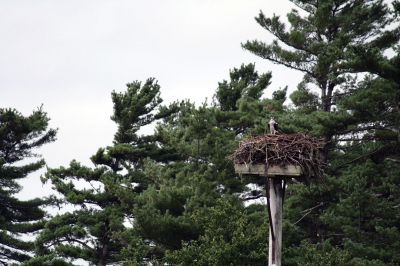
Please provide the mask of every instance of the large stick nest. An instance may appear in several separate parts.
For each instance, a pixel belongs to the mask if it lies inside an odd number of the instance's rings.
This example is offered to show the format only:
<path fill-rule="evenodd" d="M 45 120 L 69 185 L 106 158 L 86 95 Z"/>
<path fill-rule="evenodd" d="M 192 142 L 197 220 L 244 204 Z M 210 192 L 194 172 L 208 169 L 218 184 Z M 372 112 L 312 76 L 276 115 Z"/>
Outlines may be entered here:
<path fill-rule="evenodd" d="M 311 137 L 304 134 L 267 134 L 243 140 L 240 142 L 239 146 L 231 157 L 235 164 L 267 164 L 269 166 L 280 166 L 293 165 L 300 166 L 302 170 L 302 176 L 306 179 L 322 179 L 324 164 L 320 156 L 320 152 L 326 143 L 323 140 Z"/>

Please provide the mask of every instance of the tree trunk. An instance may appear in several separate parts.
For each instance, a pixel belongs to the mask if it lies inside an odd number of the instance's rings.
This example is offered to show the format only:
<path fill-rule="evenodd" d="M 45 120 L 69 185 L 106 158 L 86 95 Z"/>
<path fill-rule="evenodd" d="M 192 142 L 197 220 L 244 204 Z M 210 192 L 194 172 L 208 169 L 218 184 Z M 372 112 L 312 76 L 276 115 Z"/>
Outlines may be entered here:
<path fill-rule="evenodd" d="M 281 259 L 282 237 L 282 208 L 283 194 L 282 179 L 278 178 L 269 178 L 269 200 L 271 216 L 272 221 L 270 223 L 273 227 L 274 236 L 270 227 L 269 234 L 269 250 L 268 265 L 270 266 L 274 265 L 281 266 Z"/>

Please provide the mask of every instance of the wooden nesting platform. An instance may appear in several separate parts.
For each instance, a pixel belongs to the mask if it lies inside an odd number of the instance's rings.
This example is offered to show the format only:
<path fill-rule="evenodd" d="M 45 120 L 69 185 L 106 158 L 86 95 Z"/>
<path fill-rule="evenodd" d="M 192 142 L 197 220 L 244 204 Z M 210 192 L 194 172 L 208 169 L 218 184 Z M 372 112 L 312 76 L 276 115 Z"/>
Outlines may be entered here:
<path fill-rule="evenodd" d="M 313 138 L 304 134 L 269 134 L 253 137 L 240 141 L 239 146 L 231 156 L 235 166 L 235 172 L 244 175 L 266 176 L 266 168 L 265 163 L 268 162 L 268 166 L 267 175 L 270 177 L 291 178 L 300 178 L 307 182 L 313 180 L 317 181 L 322 179 L 323 175 L 324 162 L 320 158 L 320 150 L 324 147 L 325 143 L 322 139 Z"/>
<path fill-rule="evenodd" d="M 302 175 L 301 166 L 291 165 L 279 166 L 275 165 L 275 166 L 268 167 L 267 173 L 269 177 L 279 177 L 281 178 L 286 177 L 290 178 L 294 177 L 298 177 Z M 254 175 L 265 176 L 266 174 L 266 168 L 265 164 L 235 164 L 235 172 L 239 174 L 246 175 Z"/>

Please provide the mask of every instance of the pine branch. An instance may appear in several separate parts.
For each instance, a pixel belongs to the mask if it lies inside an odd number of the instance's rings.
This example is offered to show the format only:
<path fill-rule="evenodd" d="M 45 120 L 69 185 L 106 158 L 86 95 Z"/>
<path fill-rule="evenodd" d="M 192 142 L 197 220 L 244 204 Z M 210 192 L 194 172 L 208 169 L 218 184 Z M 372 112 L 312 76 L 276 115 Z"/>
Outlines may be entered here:
<path fill-rule="evenodd" d="M 302 211 L 303 214 L 305 211 L 305 214 L 292 225 L 295 225 L 297 224 L 302 220 L 308 215 L 315 209 L 320 207 L 324 205 L 324 203 L 322 202 L 317 205 L 308 209 Z"/>

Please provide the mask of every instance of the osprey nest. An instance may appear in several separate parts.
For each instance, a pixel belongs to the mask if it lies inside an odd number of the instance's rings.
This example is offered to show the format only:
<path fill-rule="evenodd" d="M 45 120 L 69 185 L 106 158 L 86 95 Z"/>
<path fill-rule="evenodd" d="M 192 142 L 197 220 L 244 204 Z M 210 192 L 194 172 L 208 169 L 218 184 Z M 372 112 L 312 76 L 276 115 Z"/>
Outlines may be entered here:
<path fill-rule="evenodd" d="M 235 164 L 266 164 L 267 162 L 268 167 L 277 165 L 280 166 L 294 165 L 300 167 L 302 172 L 302 177 L 306 179 L 306 180 L 311 179 L 315 180 L 322 179 L 324 163 L 322 161 L 320 157 L 320 150 L 324 147 L 325 143 L 323 140 L 311 137 L 304 134 L 267 134 L 243 140 L 240 142 L 239 146 L 231 157 Z"/>

